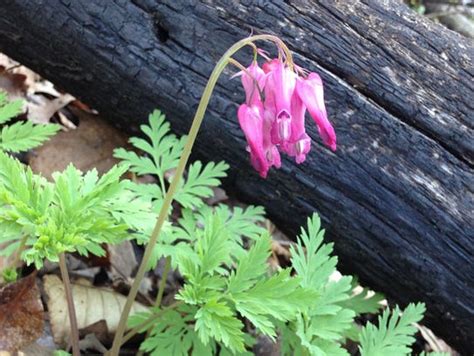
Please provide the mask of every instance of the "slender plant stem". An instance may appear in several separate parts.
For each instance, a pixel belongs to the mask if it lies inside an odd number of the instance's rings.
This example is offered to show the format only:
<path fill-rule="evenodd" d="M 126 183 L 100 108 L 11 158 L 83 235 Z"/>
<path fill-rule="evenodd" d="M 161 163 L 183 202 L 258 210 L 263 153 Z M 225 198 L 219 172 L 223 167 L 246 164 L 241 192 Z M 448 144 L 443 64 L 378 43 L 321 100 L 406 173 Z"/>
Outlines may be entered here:
<path fill-rule="evenodd" d="M 155 307 L 160 307 L 162 301 L 168 275 L 171 268 L 171 258 L 169 255 L 166 259 L 165 265 L 159 285 L 158 291 L 155 303 L 154 304 Z M 150 334 L 152 328 L 148 329 L 146 334 L 147 338 Z M 138 356 L 143 355 L 143 351 L 139 351 Z M 123 343 L 125 341 L 122 341 L 122 345 Z"/>
<path fill-rule="evenodd" d="M 247 74 L 252 78 L 253 78 L 252 76 L 246 68 L 239 62 L 233 58 L 229 58 L 229 63 L 235 66 Z"/>
<path fill-rule="evenodd" d="M 158 292 L 156 300 L 154 306 L 156 307 L 160 307 L 162 301 L 168 275 L 171 268 L 171 257 L 169 256 L 165 258 L 167 259 L 166 260 L 161 280 L 160 280 Z"/>
<path fill-rule="evenodd" d="M 64 285 L 67 302 L 70 325 L 71 332 L 70 333 L 71 342 L 72 346 L 73 356 L 80 356 L 79 341 L 79 335 L 75 310 L 73 299 L 72 290 L 68 272 L 67 269 L 65 254 L 61 253 L 59 256 L 59 264 L 62 280 Z"/>
<path fill-rule="evenodd" d="M 121 316 L 109 355 L 118 356 L 129 313 L 138 291 L 141 282 L 147 270 L 148 263 L 162 227 L 168 216 L 173 198 L 183 174 L 200 127 L 212 93 L 219 77 L 229 62 L 229 59 L 239 50 L 245 46 L 250 45 L 257 40 L 267 40 L 276 43 L 279 49 L 283 50 L 291 67 L 293 65 L 291 53 L 282 40 L 275 36 L 269 35 L 256 35 L 244 39 L 237 42 L 225 52 L 216 65 L 206 85 L 194 118 L 180 159 L 174 176 L 166 194 L 154 228 L 147 246 L 138 271 L 130 291 Z"/>

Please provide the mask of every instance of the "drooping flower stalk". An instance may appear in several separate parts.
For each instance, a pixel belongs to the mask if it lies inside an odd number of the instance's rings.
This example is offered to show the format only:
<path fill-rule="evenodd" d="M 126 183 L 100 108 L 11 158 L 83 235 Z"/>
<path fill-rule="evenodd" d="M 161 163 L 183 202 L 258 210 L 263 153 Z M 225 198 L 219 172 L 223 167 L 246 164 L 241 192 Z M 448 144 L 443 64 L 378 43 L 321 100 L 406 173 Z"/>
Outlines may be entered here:
<path fill-rule="evenodd" d="M 147 269 L 148 262 L 158 238 L 163 225 L 167 218 L 171 204 L 187 163 L 198 132 L 204 117 L 210 98 L 218 79 L 234 54 L 243 47 L 249 45 L 253 47 L 253 42 L 260 40 L 266 40 L 274 42 L 283 53 L 290 68 L 293 68 L 292 56 L 291 53 L 284 43 L 278 37 L 270 35 L 255 35 L 239 41 L 229 48 L 216 65 L 207 83 L 192 123 L 184 149 L 171 183 L 166 194 L 154 228 L 149 241 L 145 250 L 144 255 L 123 309 L 114 339 L 112 347 L 108 355 L 118 356 L 128 317 L 133 303 L 137 295 L 138 289 Z"/>

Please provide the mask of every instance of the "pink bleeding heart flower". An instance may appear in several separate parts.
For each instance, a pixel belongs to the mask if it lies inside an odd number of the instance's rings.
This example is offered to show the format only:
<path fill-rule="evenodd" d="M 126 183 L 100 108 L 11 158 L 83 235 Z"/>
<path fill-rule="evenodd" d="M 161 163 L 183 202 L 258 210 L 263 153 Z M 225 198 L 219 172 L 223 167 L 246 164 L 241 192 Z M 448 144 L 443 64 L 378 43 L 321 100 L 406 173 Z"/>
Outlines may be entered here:
<path fill-rule="evenodd" d="M 273 71 L 278 65 L 281 61 L 280 59 L 276 58 L 274 58 L 274 59 L 266 61 L 263 65 L 262 68 L 264 72 L 265 73 L 267 74 Z"/>
<path fill-rule="evenodd" d="M 314 73 L 310 73 L 307 79 L 298 78 L 296 86 L 296 92 L 308 110 L 311 116 L 317 125 L 319 133 L 324 143 L 325 144 L 334 151 L 336 150 L 336 135 L 334 129 L 328 119 L 324 102 L 324 96 L 322 80 L 318 74 Z"/>
<path fill-rule="evenodd" d="M 262 68 L 260 68 L 257 62 L 253 61 L 251 65 L 247 67 L 245 71 L 240 72 L 242 84 L 246 95 L 246 102 L 249 106 L 258 101 L 261 101 L 260 92 L 263 91 L 264 85 L 265 85 L 266 75 Z"/>
<path fill-rule="evenodd" d="M 264 71 L 267 71 L 268 76 L 265 86 L 265 101 L 269 103 L 266 107 L 274 117 L 271 133 L 272 143 L 286 146 L 291 134 L 291 123 L 292 119 L 291 112 L 291 99 L 295 90 L 296 80 L 296 74 L 291 70 L 281 61 L 277 59 L 266 63 L 264 66 Z"/>
<path fill-rule="evenodd" d="M 304 75 L 302 69 L 293 64 L 292 69 L 280 59 L 269 60 L 260 68 L 255 60 L 247 69 L 239 72 L 246 95 L 246 103 L 240 106 L 238 112 L 238 120 L 247 140 L 251 163 L 263 178 L 267 176 L 269 169 L 273 166 L 280 169 L 281 163 L 280 150 L 294 158 L 297 164 L 304 162 L 311 148 L 311 138 L 306 134 L 305 125 L 305 114 L 308 110 L 317 125 L 319 133 L 324 143 L 332 149 L 336 150 L 336 136 L 333 128 L 327 117 L 324 101 L 323 84 L 318 74 L 312 73 L 306 78 L 299 77 L 297 73 Z"/>
<path fill-rule="evenodd" d="M 299 96 L 295 93 L 292 98 L 292 110 L 291 133 L 290 142 L 285 149 L 285 151 L 290 157 L 295 157 L 295 161 L 299 164 L 305 161 L 306 157 L 310 150 L 311 146 L 311 141 L 310 137 L 306 134 L 305 125 L 305 118 L 306 108 Z"/>
<path fill-rule="evenodd" d="M 263 106 L 257 103 L 250 106 L 246 104 L 239 105 L 238 113 L 238 117 L 240 125 L 245 135 L 250 153 L 252 166 L 258 171 L 264 179 L 267 175 L 268 171 L 270 167 L 267 160 L 264 148 L 263 131 Z"/>
<path fill-rule="evenodd" d="M 267 161 L 270 167 L 274 165 L 277 169 L 281 167 L 281 159 L 279 151 L 277 146 L 272 141 L 271 134 L 272 128 L 274 121 L 274 111 L 266 110 L 264 112 L 263 136 L 263 140 Z M 272 101 L 267 99 L 265 101 L 265 105 L 268 105 L 266 101 Z"/>

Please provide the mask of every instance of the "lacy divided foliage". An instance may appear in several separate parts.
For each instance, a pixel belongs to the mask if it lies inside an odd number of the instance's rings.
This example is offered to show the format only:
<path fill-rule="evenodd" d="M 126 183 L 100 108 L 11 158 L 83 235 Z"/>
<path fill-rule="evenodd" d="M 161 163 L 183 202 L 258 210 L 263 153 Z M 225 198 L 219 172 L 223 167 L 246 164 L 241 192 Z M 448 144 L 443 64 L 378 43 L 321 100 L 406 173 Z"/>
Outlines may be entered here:
<path fill-rule="evenodd" d="M 184 277 L 184 284 L 175 296 L 176 303 L 168 307 L 151 307 L 150 312 L 132 316 L 129 321 L 130 327 L 139 327 L 159 314 L 152 327 L 144 326 L 141 330 L 150 332 L 140 348 L 153 355 L 170 354 L 176 355 L 249 354 L 257 335 L 263 334 L 280 343 L 282 354 L 349 355 L 342 346 L 347 338 L 359 342 L 361 355 L 401 355 L 411 353 L 408 347 L 414 340 L 413 335 L 416 330 L 411 324 L 422 319 L 424 304 L 409 305 L 401 318 L 398 307 L 392 314 L 387 308 L 377 327 L 369 323 L 360 330 L 354 323 L 355 317 L 364 313 L 375 313 L 380 307 L 381 295 L 363 290 L 355 295 L 356 280 L 348 276 L 335 281 L 330 278 L 336 270 L 337 258 L 332 256 L 333 244 L 323 244 L 324 230 L 320 230 L 320 221 L 316 214 L 308 220 L 308 229 L 303 229 L 296 245 L 291 248 L 292 268 L 272 270 L 267 262 L 271 252 L 271 238 L 262 223 L 264 219 L 263 209 L 251 206 L 246 209 L 234 208 L 232 212 L 227 205 L 222 205 L 212 208 L 203 203 L 204 198 L 211 196 L 213 187 L 217 186 L 227 167 L 224 163 L 210 164 L 203 168 L 199 161 L 190 166 L 188 175 L 176 197 L 182 208 L 181 216 L 175 224 L 168 225 L 155 249 L 155 256 L 149 268 L 154 267 L 161 256 L 170 257 L 172 266 Z M 139 184 L 134 191 L 158 205 L 165 194 L 165 172 L 176 166 L 185 141 L 169 134 L 169 125 L 162 114 L 156 111 L 150 117 L 150 124 L 141 127 L 148 140 L 132 138 L 130 143 L 147 154 L 143 156 L 119 148 L 114 155 L 124 160 L 137 175 L 155 174 L 158 178 L 161 186 Z M 149 231 L 137 240 L 146 241 Z"/>
<path fill-rule="evenodd" d="M 41 125 L 35 125 L 30 121 L 19 121 L 9 125 L 3 125 L 20 114 L 23 109 L 23 101 L 19 99 L 12 101 L 7 101 L 7 94 L 0 91 L 0 126 L 2 126 L 0 133 L 0 150 L 17 153 L 17 152 L 26 151 L 40 145 L 59 130 L 60 126 L 55 124 Z"/>
<path fill-rule="evenodd" d="M 348 338 L 360 343 L 360 355 L 409 355 L 411 351 L 409 347 L 414 341 L 413 335 L 417 331 L 411 324 L 421 320 L 424 310 L 424 304 L 410 304 L 402 315 L 397 307 L 392 315 L 388 308 L 379 319 L 378 327 L 370 323 L 359 329 L 354 322 L 355 317 L 363 313 L 376 312 L 380 306 L 381 295 L 377 294 L 368 297 L 366 290 L 354 295 L 352 278 L 347 276 L 335 281 L 330 278 L 335 270 L 337 259 L 330 256 L 333 246 L 322 242 L 324 231 L 319 230 L 319 219 L 316 214 L 308 220 L 308 230 L 302 230 L 299 242 L 292 250 L 292 268 L 272 271 L 266 262 L 272 251 L 269 236 L 264 230 L 259 238 L 245 240 L 251 246 L 238 257 L 233 254 L 231 246 L 236 242 L 213 213 L 209 211 L 208 219 L 191 250 L 176 253 L 175 265 L 185 278 L 185 284 L 175 297 L 180 302 L 167 308 L 152 308 L 149 312 L 132 316 L 129 321 L 130 327 L 140 326 L 155 315 L 160 315 L 140 349 L 155 355 L 169 354 L 178 355 L 203 355 L 216 354 L 218 349 L 220 355 L 234 354 L 245 355 L 254 343 L 256 335 L 263 334 L 279 342 L 282 355 L 350 355 L 343 345 Z M 150 328 L 142 327 L 143 332 Z"/>
<path fill-rule="evenodd" d="M 360 314 L 377 312 L 382 296 L 364 291 L 354 295 L 356 281 L 347 275 L 337 280 L 331 278 L 336 268 L 337 258 L 332 255 L 333 245 L 324 243 L 319 217 L 313 215 L 291 249 L 291 267 L 273 270 L 267 262 L 271 254 L 271 237 L 264 227 L 264 212 L 261 207 L 231 208 L 225 205 L 210 207 L 203 200 L 212 196 L 214 187 L 218 187 L 228 167 L 224 162 L 204 164 L 198 161 L 192 164 L 176 195 L 175 211 L 162 232 L 149 267 L 153 270 L 161 257 L 169 258 L 173 269 L 178 270 L 184 280 L 171 305 L 151 307 L 149 311 L 129 318 L 130 326 L 149 332 L 140 349 L 154 355 L 171 354 L 175 355 L 249 354 L 256 337 L 262 333 L 279 343 L 282 355 L 349 355 L 343 346 L 347 338 L 359 342 L 361 355 L 409 355 L 415 329 L 411 324 L 420 320 L 424 311 L 423 304 L 409 305 L 402 314 L 397 306 L 393 312 L 387 309 L 379 319 L 378 326 L 369 323 L 363 328 L 357 327 L 353 320 Z M 114 155 L 123 161 L 100 178 L 95 170 L 83 173 L 71 165 L 63 172 L 54 174 L 53 181 L 49 182 L 8 154 L 0 150 L 0 243 L 10 243 L 1 254 L 12 254 L 22 243 L 21 258 L 40 269 L 45 259 L 56 262 L 59 252 L 104 255 L 104 244 L 115 244 L 127 239 L 134 239 L 141 244 L 147 243 L 173 171 L 181 155 L 186 137 L 178 138 L 170 133 L 169 124 L 158 110 L 150 115 L 150 123 L 141 127 L 145 138 L 133 138 L 129 141 L 138 151 L 116 150 Z M 1 137 L 2 150 L 16 151 L 32 147 L 45 140 L 49 131 L 34 131 L 27 144 L 14 147 Z M 17 115 L 19 104 L 10 104 L 0 97 L 0 124 Z M 140 176 L 152 175 L 158 179 L 158 184 L 139 184 Z M 136 175 L 134 180 L 121 179 L 126 170 Z"/>

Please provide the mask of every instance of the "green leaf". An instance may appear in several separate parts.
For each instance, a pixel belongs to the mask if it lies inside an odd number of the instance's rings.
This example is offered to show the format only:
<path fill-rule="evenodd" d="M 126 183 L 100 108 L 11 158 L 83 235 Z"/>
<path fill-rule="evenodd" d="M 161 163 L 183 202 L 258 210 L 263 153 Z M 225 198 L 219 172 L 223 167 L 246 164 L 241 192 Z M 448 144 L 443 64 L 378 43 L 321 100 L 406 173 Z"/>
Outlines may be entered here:
<path fill-rule="evenodd" d="M 141 129 L 147 139 L 134 137 L 129 140 L 134 147 L 144 152 L 146 156 L 139 156 L 137 153 L 120 148 L 114 151 L 114 156 L 123 160 L 130 165 L 130 170 L 139 175 L 153 174 L 157 176 L 160 184 L 159 189 L 153 185 L 139 188 L 140 192 L 149 198 L 162 200 L 166 191 L 165 180 L 165 173 L 176 168 L 183 150 L 186 137 L 178 138 L 170 132 L 170 126 L 165 117 L 160 111 L 156 110 L 149 116 L 149 125 L 142 125 Z M 186 179 L 182 180 L 174 198 L 178 202 L 185 208 L 195 208 L 203 205 L 203 199 L 213 195 L 212 187 L 220 185 L 220 178 L 226 177 L 227 164 L 223 162 L 215 163 L 211 162 L 204 166 L 201 162 L 197 161 L 190 165 Z"/>
<path fill-rule="evenodd" d="M 228 233 L 217 215 L 212 214 L 207 217 L 207 221 L 205 223 L 205 228 L 197 235 L 196 250 L 200 262 L 199 265 L 199 270 L 201 274 L 207 273 L 208 274 L 212 274 L 216 271 L 220 271 L 221 264 L 230 263 L 230 259 L 231 245 Z"/>
<path fill-rule="evenodd" d="M 52 184 L 47 182 L 45 179 L 37 175 L 33 174 L 30 168 L 24 165 L 16 159 L 1 151 L 0 152 L 0 206 L 3 205 L 3 209 L 0 214 L 3 223 L 8 221 L 8 224 L 18 223 L 21 225 L 33 228 L 38 221 L 44 214 L 52 198 Z M 14 227 L 10 224 L 10 228 Z"/>
<path fill-rule="evenodd" d="M 232 294 L 239 293 L 248 289 L 254 285 L 257 281 L 260 278 L 267 272 L 268 268 L 267 261 L 271 253 L 271 243 L 270 236 L 268 233 L 261 236 L 254 244 L 244 256 L 240 259 L 236 268 L 230 275 L 228 279 L 228 283 L 227 287 L 228 293 Z"/>
<path fill-rule="evenodd" d="M 290 251 L 292 257 L 291 259 L 293 267 L 302 280 L 301 281 L 303 287 L 310 288 L 317 290 L 326 284 L 330 276 L 335 270 L 337 263 L 337 257 L 329 257 L 333 250 L 333 244 L 323 244 L 324 230 L 320 230 L 320 219 L 315 213 L 312 218 L 308 218 L 308 230 L 301 229 L 301 234 L 298 239 L 298 244 L 291 246 Z"/>
<path fill-rule="evenodd" d="M 383 355 L 392 356 L 410 355 L 411 351 L 409 347 L 415 340 L 414 336 L 416 329 L 412 324 L 420 321 L 423 317 L 426 308 L 422 302 L 417 304 L 409 304 L 402 314 L 398 306 L 390 313 L 390 309 L 386 309 L 382 315 L 378 319 L 378 327 L 369 322 L 362 330 L 360 336 L 360 348 L 361 356 L 374 356 Z"/>
<path fill-rule="evenodd" d="M 17 116 L 22 113 L 23 107 L 23 100 L 19 99 L 11 101 L 8 101 L 6 92 L 0 91 L 0 125 L 5 123 L 11 119 Z"/>
<path fill-rule="evenodd" d="M 72 355 L 70 353 L 63 350 L 54 350 L 53 355 L 54 356 L 68 356 Z"/>
<path fill-rule="evenodd" d="M 304 320 L 300 317 L 299 321 L 296 326 L 296 333 L 300 338 L 305 348 L 313 355 L 318 355 L 347 354 L 341 348 L 339 344 L 350 331 L 352 327 L 354 318 L 356 315 L 354 311 L 349 309 L 345 309 L 337 304 L 348 299 L 351 286 L 351 277 L 343 277 L 339 280 L 329 282 L 318 290 L 319 295 L 314 299 L 313 304 L 304 316 Z"/>
<path fill-rule="evenodd" d="M 2 276 L 5 283 L 10 283 L 16 281 L 18 277 L 18 274 L 16 268 L 8 267 L 2 270 Z"/>
<path fill-rule="evenodd" d="M 342 339 L 342 333 L 351 328 L 355 315 L 354 311 L 347 309 L 339 309 L 335 314 L 331 315 L 328 314 L 324 315 L 320 315 L 316 318 L 312 318 L 310 322 L 306 331 L 310 335 L 322 339 L 329 341 L 338 341 Z"/>
<path fill-rule="evenodd" d="M 202 199 L 210 197 L 213 195 L 212 187 L 218 187 L 221 183 L 220 178 L 226 177 L 226 170 L 230 167 L 224 162 L 220 162 L 216 164 L 212 162 L 208 163 L 204 168 L 200 161 L 197 161 L 190 165 L 186 179 L 175 195 L 175 200 L 179 202 L 184 208 L 200 207 L 203 203 Z"/>
<path fill-rule="evenodd" d="M 303 355 L 305 350 L 302 345 L 302 341 L 300 336 L 296 335 L 295 329 L 296 327 L 294 322 L 290 323 L 276 322 L 279 332 L 280 347 L 281 355 L 284 356 Z"/>
<path fill-rule="evenodd" d="M 30 168 L 26 167 L 17 160 L 0 151 L 0 225 L 12 242 L 24 235 L 29 236 L 22 257 L 27 263 L 33 263 L 40 269 L 45 258 L 53 262 L 57 262 L 59 253 L 76 251 L 82 254 L 91 253 L 102 256 L 105 252 L 100 244 L 120 242 L 126 237 L 128 227 L 115 217 L 120 213 L 114 210 L 111 202 L 126 191 L 127 183 L 119 179 L 128 167 L 116 166 L 100 178 L 95 170 L 83 174 L 71 165 L 64 172 L 54 174 L 55 184 L 49 183 L 43 178 L 32 173 Z"/>
<path fill-rule="evenodd" d="M 358 286 L 357 279 L 353 277 L 351 289 L 354 291 L 350 298 L 343 301 L 339 303 L 340 306 L 349 309 L 353 310 L 357 314 L 372 313 L 376 313 L 381 307 L 380 302 L 385 298 L 382 294 L 373 292 L 365 288 Z M 357 294 L 353 294 L 355 290 Z"/>
<path fill-rule="evenodd" d="M 233 239 L 240 242 L 242 237 L 245 237 L 256 240 L 267 230 L 259 224 L 265 220 L 264 213 L 265 213 L 263 207 L 250 205 L 243 209 L 239 207 L 234 207 L 232 211 L 227 205 L 222 204 L 215 208 L 215 213 L 224 224 L 227 232 L 230 236 Z"/>
<path fill-rule="evenodd" d="M 196 320 L 195 328 L 201 340 L 204 344 L 208 344 L 211 338 L 221 342 L 235 352 L 241 352 L 245 350 L 244 332 L 242 332 L 243 324 L 233 313 L 230 307 L 223 302 L 215 300 L 210 300 L 198 310 L 195 316 Z"/>
<path fill-rule="evenodd" d="M 181 249 L 177 254 L 176 259 L 180 272 L 187 278 L 187 283 L 177 296 L 178 299 L 184 300 L 188 303 L 195 304 L 205 303 L 208 300 L 218 295 L 215 290 L 224 287 L 225 281 L 217 275 L 227 274 L 227 271 L 221 265 L 231 263 L 231 242 L 228 235 L 218 217 L 214 214 L 210 214 L 206 218 L 203 230 L 196 230 L 196 238 L 194 251 Z"/>
<path fill-rule="evenodd" d="M 232 295 L 232 299 L 236 306 L 236 308 L 242 315 L 250 320 L 261 332 L 272 337 L 276 336 L 273 324 L 269 318 L 272 317 L 278 320 L 285 321 L 294 319 L 299 312 L 305 311 L 312 302 L 315 297 L 314 292 L 301 288 L 299 279 L 290 277 L 290 269 L 285 269 L 267 279 L 262 279 L 249 289 Z"/>
<path fill-rule="evenodd" d="M 136 231 L 141 232 L 147 235 L 148 238 L 151 233 L 157 218 L 157 213 L 152 210 L 152 202 L 148 199 L 136 195 L 132 190 L 124 189 L 122 193 L 107 201 L 106 205 L 110 208 L 111 213 L 116 220 L 125 223 L 130 228 Z"/>
<path fill-rule="evenodd" d="M 55 124 L 39 125 L 35 125 L 29 121 L 18 122 L 8 126 L 4 126 L 0 133 L 0 150 L 15 152 L 27 151 L 40 145 L 47 140 L 59 130 L 60 126 Z"/>
<path fill-rule="evenodd" d="M 205 346 L 201 341 L 190 322 L 194 319 L 194 315 L 198 309 L 183 305 L 176 310 L 168 310 L 161 315 L 156 321 L 150 331 L 149 335 L 141 345 L 140 350 L 150 353 L 152 355 L 179 355 L 186 356 L 192 353 L 192 355 L 210 355 L 215 353 L 215 345 L 212 341 Z M 129 323 L 130 327 L 134 327 L 139 325 L 150 317 L 153 313 L 141 313 L 131 317 Z M 159 309 L 154 309 L 155 313 L 159 312 Z"/>
<path fill-rule="evenodd" d="M 328 281 L 326 285 L 318 290 L 318 295 L 314 302 L 315 306 L 311 308 L 310 315 L 314 316 L 317 315 L 332 315 L 340 311 L 342 308 L 339 304 L 345 301 L 350 298 L 349 292 L 351 291 L 351 285 L 352 277 L 348 276 L 344 276 L 337 281 Z"/>
<path fill-rule="evenodd" d="M 301 286 L 317 293 L 306 311 L 299 315 L 296 323 L 291 328 L 300 339 L 302 347 L 312 355 L 348 355 L 347 351 L 341 347 L 340 343 L 352 330 L 353 320 L 356 315 L 355 311 L 347 307 L 348 302 L 352 288 L 352 278 L 345 276 L 336 281 L 330 280 L 330 276 L 336 271 L 337 258 L 330 256 L 333 251 L 333 244 L 323 244 L 324 230 L 320 230 L 320 219 L 315 213 L 308 221 L 308 226 L 307 230 L 302 229 L 301 235 L 298 239 L 298 243 L 290 248 L 292 259 L 293 267 L 301 279 Z"/>
<path fill-rule="evenodd" d="M 177 139 L 175 135 L 170 134 L 170 126 L 165 117 L 159 110 L 155 110 L 149 117 L 149 125 L 141 125 L 142 132 L 147 136 L 148 140 L 135 137 L 130 139 L 133 146 L 141 150 L 148 155 L 144 157 L 138 155 L 134 152 L 121 148 L 114 150 L 114 156 L 123 160 L 130 165 L 130 170 L 140 175 L 151 174 L 157 175 L 160 181 L 162 192 L 165 192 L 164 179 L 165 172 L 171 169 L 176 168 L 183 149 L 186 138 Z"/>
<path fill-rule="evenodd" d="M 222 232 L 224 230 L 231 246 L 231 257 L 238 259 L 245 255 L 246 251 L 243 246 L 242 236 L 257 240 L 262 234 L 266 232 L 265 228 L 260 225 L 263 220 L 263 209 L 259 207 L 250 206 L 245 209 L 237 207 L 232 210 L 226 205 L 222 204 L 214 208 L 205 205 L 200 208 L 198 212 L 194 212 L 190 209 L 184 209 L 182 212 L 182 218 L 178 220 L 179 226 L 177 230 L 180 239 L 194 241 L 207 224 L 217 218 L 222 225 Z"/>
<path fill-rule="evenodd" d="M 302 346 L 313 356 L 350 356 L 349 352 L 345 349 L 339 344 L 335 342 L 330 341 L 323 339 L 315 339 L 313 340 L 305 338 L 305 336 L 298 332 L 298 335 L 300 338 Z"/>

